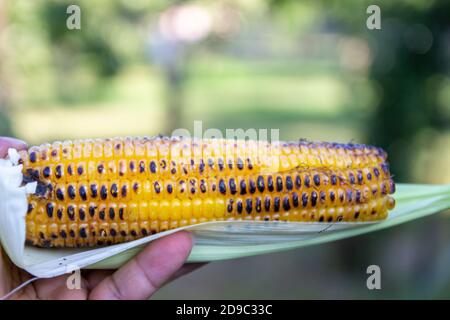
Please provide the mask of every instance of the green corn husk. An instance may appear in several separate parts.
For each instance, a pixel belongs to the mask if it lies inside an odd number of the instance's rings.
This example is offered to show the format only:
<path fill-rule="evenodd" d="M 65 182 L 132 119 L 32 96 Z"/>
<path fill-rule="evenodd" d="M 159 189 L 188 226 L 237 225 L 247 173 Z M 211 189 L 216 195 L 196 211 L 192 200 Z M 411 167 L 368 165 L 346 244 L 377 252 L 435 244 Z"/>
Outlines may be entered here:
<path fill-rule="evenodd" d="M 244 225 L 234 230 L 216 230 L 196 232 L 196 243 L 189 257 L 189 262 L 202 262 L 237 258 L 282 251 L 347 238 L 391 227 L 403 223 L 446 210 L 450 208 L 450 185 L 428 185 L 398 184 L 395 195 L 396 203 L 396 208 L 389 213 L 389 217 L 384 221 L 376 223 L 338 223 L 347 226 L 346 228 L 333 228 L 336 224 L 321 224 L 318 229 L 317 223 L 302 223 L 306 231 L 297 233 L 285 229 L 286 223 L 277 223 L 273 229 L 253 228 Z M 143 247 L 136 247 L 86 267 L 89 268 L 118 268 L 138 253 Z"/>

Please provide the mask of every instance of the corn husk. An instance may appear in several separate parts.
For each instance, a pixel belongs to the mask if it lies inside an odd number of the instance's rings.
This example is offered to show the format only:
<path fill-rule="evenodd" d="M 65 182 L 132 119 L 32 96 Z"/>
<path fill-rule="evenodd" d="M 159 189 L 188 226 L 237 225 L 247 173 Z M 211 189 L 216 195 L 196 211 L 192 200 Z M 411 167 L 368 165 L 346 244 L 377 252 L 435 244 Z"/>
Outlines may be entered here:
<path fill-rule="evenodd" d="M 99 248 L 61 249 L 45 249 L 25 246 L 25 218 L 27 207 L 27 193 L 33 192 L 33 185 L 22 186 L 21 165 L 16 164 L 14 151 L 10 150 L 10 160 L 0 160 L 0 239 L 3 247 L 13 262 L 33 275 L 40 278 L 52 277 L 72 271 L 77 268 L 104 268 L 111 269 L 118 268 L 138 253 L 149 242 L 172 233 L 185 229 L 193 233 L 195 241 L 194 247 L 189 257 L 189 262 L 202 262 L 243 257 L 286 250 L 333 241 L 387 228 L 450 208 L 450 185 L 421 185 L 399 184 L 395 196 L 397 204 L 395 209 L 391 211 L 388 218 L 382 222 L 336 223 L 262 222 L 239 221 L 231 222 L 210 222 L 168 231 L 126 243 Z"/>

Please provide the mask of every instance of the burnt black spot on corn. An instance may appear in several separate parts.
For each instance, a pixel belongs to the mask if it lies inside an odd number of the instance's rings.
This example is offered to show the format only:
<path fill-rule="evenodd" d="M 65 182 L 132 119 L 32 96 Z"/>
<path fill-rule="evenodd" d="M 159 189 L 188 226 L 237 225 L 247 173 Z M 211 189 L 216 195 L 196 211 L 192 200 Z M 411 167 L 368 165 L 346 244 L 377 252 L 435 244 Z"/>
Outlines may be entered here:
<path fill-rule="evenodd" d="M 242 219 L 304 221 L 370 221 L 384 219 L 395 204 L 391 195 L 395 190 L 395 185 L 391 178 L 385 152 L 379 148 L 361 145 L 329 143 L 315 143 L 304 141 L 285 143 L 275 153 L 258 154 L 260 142 L 244 141 L 208 140 L 200 143 L 188 139 L 156 137 L 152 138 L 121 138 L 57 143 L 31 147 L 28 151 L 20 151 L 25 182 L 38 181 L 39 191 L 30 196 L 26 218 L 27 232 L 27 243 L 44 247 L 72 247 L 104 245 L 128 241 L 168 229 L 208 221 Z M 272 150 L 268 141 L 265 150 Z"/>

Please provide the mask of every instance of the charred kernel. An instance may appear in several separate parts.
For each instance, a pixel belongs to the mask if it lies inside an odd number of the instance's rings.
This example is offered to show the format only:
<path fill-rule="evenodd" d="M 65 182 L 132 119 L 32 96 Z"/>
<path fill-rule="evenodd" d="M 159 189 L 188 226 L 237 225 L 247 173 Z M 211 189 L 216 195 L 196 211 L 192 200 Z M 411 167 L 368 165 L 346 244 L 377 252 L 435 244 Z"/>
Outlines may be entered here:
<path fill-rule="evenodd" d="M 155 161 L 151 161 L 149 166 L 151 174 L 152 173 L 156 173 L 157 166 Z"/>
<path fill-rule="evenodd" d="M 54 217 L 53 216 L 54 208 L 54 204 L 50 202 L 51 203 L 47 203 L 46 208 L 47 216 L 50 218 Z"/>
<path fill-rule="evenodd" d="M 63 215 L 63 211 L 60 207 L 58 210 L 57 208 L 57 216 L 59 220 L 61 220 Z"/>
<path fill-rule="evenodd" d="M 323 222 L 324 221 L 324 217 L 322 216 L 319 217 L 319 222 Z"/>
<path fill-rule="evenodd" d="M 329 197 L 332 202 L 336 201 L 335 200 L 335 192 L 331 190 L 329 193 Z"/>
<path fill-rule="evenodd" d="M 167 184 L 167 191 L 170 195 L 173 191 L 173 187 L 172 184 Z"/>
<path fill-rule="evenodd" d="M 55 169 L 55 174 L 56 178 L 61 178 L 62 176 L 62 167 L 61 165 L 57 165 Z"/>
<path fill-rule="evenodd" d="M 136 238 L 137 234 L 136 230 L 131 230 L 130 233 L 134 238 L 135 236 Z"/>
<path fill-rule="evenodd" d="M 341 215 L 339 216 L 338 216 L 336 220 L 339 222 L 343 220 L 343 216 Z"/>
<path fill-rule="evenodd" d="M 253 169 L 253 164 L 252 164 L 250 159 L 248 158 L 247 157 L 248 169 L 251 170 Z"/>
<path fill-rule="evenodd" d="M 79 233 L 80 237 L 83 238 L 87 238 L 87 234 L 85 228 L 80 228 Z"/>
<path fill-rule="evenodd" d="M 127 192 L 128 188 L 126 184 L 124 184 L 120 190 L 120 195 L 121 193 L 123 199 L 124 198 L 127 196 Z"/>
<path fill-rule="evenodd" d="M 100 196 L 102 200 L 106 200 L 107 198 L 108 191 L 106 186 L 104 185 L 102 185 L 100 192 Z"/>
<path fill-rule="evenodd" d="M 301 187 L 301 177 L 298 175 L 296 175 L 295 181 L 295 185 L 297 189 L 300 189 Z"/>
<path fill-rule="evenodd" d="M 246 183 L 244 179 L 242 179 L 240 183 L 240 193 L 241 195 L 245 195 L 247 192 L 246 187 Z"/>
<path fill-rule="evenodd" d="M 78 175 L 82 175 L 84 173 L 84 169 L 82 165 L 79 165 L 77 169 L 77 171 Z"/>
<path fill-rule="evenodd" d="M 344 201 L 344 192 L 340 191 L 338 192 L 339 194 L 339 199 L 342 204 Z"/>
<path fill-rule="evenodd" d="M 220 179 L 219 184 L 219 191 L 220 193 L 225 195 L 226 193 L 226 185 L 223 179 Z"/>
<path fill-rule="evenodd" d="M 34 152 L 32 152 L 29 154 L 29 158 L 30 162 L 35 163 L 37 159 L 37 155 L 36 152 L 32 151 Z"/>
<path fill-rule="evenodd" d="M 271 198 L 268 196 L 266 196 L 264 200 L 264 207 L 266 212 L 269 212 L 270 210 L 271 202 Z"/>
<path fill-rule="evenodd" d="M 134 172 L 136 168 L 135 161 L 130 161 L 129 164 L 129 168 L 131 172 Z"/>
<path fill-rule="evenodd" d="M 139 171 L 140 173 L 144 173 L 145 171 L 145 162 L 141 160 L 139 163 Z"/>
<path fill-rule="evenodd" d="M 105 220 L 106 215 L 105 214 L 105 209 L 101 209 L 99 212 L 98 217 L 99 215 L 99 219 L 104 220 Z"/>
<path fill-rule="evenodd" d="M 59 187 L 56 191 L 56 195 L 58 200 L 63 201 L 64 201 L 64 193 Z"/>
<path fill-rule="evenodd" d="M 289 211 L 291 207 L 290 208 L 289 196 L 285 196 L 283 199 L 283 208 L 285 211 Z"/>
<path fill-rule="evenodd" d="M 270 221 L 270 217 L 269 216 L 265 216 L 264 219 L 264 221 Z"/>
<path fill-rule="evenodd" d="M 103 174 L 105 171 L 105 169 L 104 164 L 100 164 L 97 166 L 97 170 L 99 174 Z"/>
<path fill-rule="evenodd" d="M 395 185 L 394 181 L 392 180 L 393 179 L 389 180 L 389 188 L 390 192 L 388 193 L 392 194 L 395 193 L 396 188 Z"/>
<path fill-rule="evenodd" d="M 347 194 L 346 192 L 347 200 L 348 202 L 352 202 L 353 200 L 353 193 L 351 189 L 347 189 Z"/>
<path fill-rule="evenodd" d="M 242 213 L 243 209 L 242 201 L 243 200 L 239 199 L 236 201 L 237 209 L 237 213 L 240 214 Z"/>
<path fill-rule="evenodd" d="M 119 208 L 119 218 L 120 220 L 124 220 L 124 208 Z"/>
<path fill-rule="evenodd" d="M 255 206 L 256 212 L 259 212 L 257 213 L 261 212 L 261 198 L 259 197 L 258 196 L 255 200 Z"/>
<path fill-rule="evenodd" d="M 202 193 L 206 193 L 207 190 L 206 185 L 204 180 L 202 179 L 200 182 L 199 186 L 200 190 Z"/>
<path fill-rule="evenodd" d="M 321 191 L 320 194 L 320 201 L 323 205 L 326 201 L 326 193 L 323 191 Z"/>
<path fill-rule="evenodd" d="M 90 187 L 91 196 L 92 198 L 96 198 L 98 194 L 98 189 L 97 184 L 91 184 Z"/>
<path fill-rule="evenodd" d="M 95 211 L 96 207 L 92 205 L 89 207 L 89 213 L 90 217 L 94 217 L 95 213 Z"/>
<path fill-rule="evenodd" d="M 258 176 L 257 181 L 257 187 L 260 193 L 264 192 L 265 187 L 264 180 L 263 176 Z"/>
<path fill-rule="evenodd" d="M 386 175 L 389 174 L 389 164 L 385 163 L 383 163 L 382 162 L 381 167 L 383 171 Z"/>
<path fill-rule="evenodd" d="M 246 199 L 246 212 L 249 214 L 251 214 L 252 210 L 252 200 L 253 199 L 250 198 Z"/>
<path fill-rule="evenodd" d="M 372 175 L 369 171 L 366 176 L 367 178 L 367 180 L 370 180 L 368 181 L 372 180 Z"/>
<path fill-rule="evenodd" d="M 387 188 L 385 183 L 383 183 L 385 182 L 381 183 L 381 194 L 384 195 L 382 196 L 387 195 Z"/>
<path fill-rule="evenodd" d="M 143 236 L 147 236 L 148 233 L 146 229 L 144 228 L 141 229 L 141 233 Z"/>
<path fill-rule="evenodd" d="M 45 239 L 45 236 L 43 232 L 41 232 L 40 231 L 39 236 L 41 239 Z"/>
<path fill-rule="evenodd" d="M 293 189 L 293 182 L 291 176 L 286 176 L 286 189 L 289 191 Z"/>
<path fill-rule="evenodd" d="M 335 174 L 332 174 L 330 178 L 331 184 L 332 185 L 336 185 L 337 183 L 337 178 Z"/>
<path fill-rule="evenodd" d="M 299 200 L 298 195 L 295 191 L 292 195 L 292 202 L 294 207 L 297 208 L 299 205 Z"/>
<path fill-rule="evenodd" d="M 87 192 L 86 185 L 85 187 L 84 185 L 79 187 L 79 194 L 82 200 L 85 201 L 87 200 Z"/>
<path fill-rule="evenodd" d="M 351 172 L 349 174 L 349 180 L 351 184 L 355 184 L 356 181 L 355 178 L 354 174 Z"/>
<path fill-rule="evenodd" d="M 356 190 L 355 195 L 355 199 L 356 203 L 361 203 L 361 192 L 360 190 Z"/>
<path fill-rule="evenodd" d="M 237 167 L 240 171 L 241 170 L 244 168 L 244 164 L 241 158 L 238 158 L 237 161 Z"/>
<path fill-rule="evenodd" d="M 233 195 L 237 193 L 236 184 L 234 178 L 231 178 L 229 181 L 230 194 L 231 193 Z"/>
<path fill-rule="evenodd" d="M 158 195 L 161 191 L 161 188 L 159 183 L 160 182 L 156 181 L 154 183 L 154 190 Z"/>
<path fill-rule="evenodd" d="M 212 170 L 214 166 L 214 162 L 210 157 L 207 162 L 208 162 L 208 165 Z"/>
<path fill-rule="evenodd" d="M 283 189 L 283 185 L 282 178 L 279 176 L 277 176 L 276 179 L 276 188 L 277 192 L 281 192 Z"/>
<path fill-rule="evenodd" d="M 125 230 L 121 230 L 120 233 L 121 236 L 125 237 L 127 234 Z"/>
<path fill-rule="evenodd" d="M 307 189 L 308 188 L 310 187 L 310 178 L 307 174 L 304 178 L 304 185 Z"/>
<path fill-rule="evenodd" d="M 73 168 L 72 164 L 69 164 L 67 167 L 67 172 L 69 175 L 73 175 Z"/>
<path fill-rule="evenodd" d="M 115 229 L 113 228 L 111 228 L 110 231 L 110 235 L 114 237 L 118 234 L 117 233 Z"/>
<path fill-rule="evenodd" d="M 201 162 L 199 164 L 199 172 L 202 173 L 203 173 L 205 168 L 205 165 L 202 159 Z"/>
<path fill-rule="evenodd" d="M 69 185 L 67 190 L 69 198 L 71 199 L 75 199 L 76 195 L 75 187 L 71 185 Z"/>
<path fill-rule="evenodd" d="M 314 208 L 316 206 L 317 202 L 317 200 L 318 196 L 316 191 L 312 191 L 311 194 L 311 204 Z"/>
<path fill-rule="evenodd" d="M 112 221 L 115 217 L 115 212 L 114 208 L 110 207 L 112 208 L 109 208 L 109 217 Z"/>
<path fill-rule="evenodd" d="M 85 220 L 86 214 L 85 209 L 83 208 L 79 208 L 79 216 L 80 220 L 83 220 L 81 221 Z"/>
<path fill-rule="evenodd" d="M 315 174 L 313 178 L 314 183 L 316 186 L 320 186 L 320 176 L 319 174 Z"/>
<path fill-rule="evenodd" d="M 224 163 L 222 158 L 219 158 L 218 161 L 218 166 L 220 171 L 223 171 L 224 167 Z"/>
<path fill-rule="evenodd" d="M 277 195 L 275 198 L 274 196 L 274 212 L 279 212 L 280 208 L 280 199 Z"/>
<path fill-rule="evenodd" d="M 357 219 L 358 219 L 358 218 L 360 214 L 360 213 L 358 210 L 356 213 L 355 211 L 354 218 Z"/>
<path fill-rule="evenodd" d="M 34 206 L 30 203 L 28 204 L 27 213 L 31 213 L 34 208 Z"/>
<path fill-rule="evenodd" d="M 136 193 L 138 193 L 139 189 L 139 184 L 138 182 L 134 182 L 133 185 L 133 191 Z"/>
<path fill-rule="evenodd" d="M 43 175 L 45 178 L 49 178 L 51 174 L 51 171 L 50 166 L 49 168 L 48 166 L 44 168 L 43 171 Z"/>
<path fill-rule="evenodd" d="M 330 222 L 334 221 L 333 220 L 333 217 L 331 216 L 329 217 L 328 217 L 327 221 Z"/>
<path fill-rule="evenodd" d="M 272 192 L 274 191 L 274 187 L 273 180 L 272 176 L 268 176 L 267 181 L 267 186 L 269 191 Z"/>
<path fill-rule="evenodd" d="M 71 205 L 70 204 L 67 208 L 67 210 L 68 218 L 73 221 L 75 220 L 75 210 L 73 206 Z"/>
<path fill-rule="evenodd" d="M 307 207 L 308 201 L 308 195 L 307 193 L 303 193 L 302 196 L 302 205 L 304 208 Z"/>
<path fill-rule="evenodd" d="M 75 238 L 75 234 L 74 230 L 70 230 L 69 233 L 70 237 Z"/>
<path fill-rule="evenodd" d="M 377 178 L 379 177 L 380 173 L 378 169 L 378 168 L 375 167 L 373 170 L 374 174 Z"/>
<path fill-rule="evenodd" d="M 256 185 L 253 179 L 249 179 L 249 191 L 252 195 L 253 194 L 256 192 Z"/>
<path fill-rule="evenodd" d="M 111 186 L 110 191 L 111 194 L 115 199 L 118 195 L 118 187 L 116 183 L 113 183 Z"/>
<path fill-rule="evenodd" d="M 227 212 L 230 213 L 233 211 L 233 203 L 231 199 L 227 205 Z"/>
<path fill-rule="evenodd" d="M 57 150 L 52 150 L 51 152 L 51 156 L 54 157 L 56 157 L 58 153 L 57 154 Z"/>
<path fill-rule="evenodd" d="M 61 238 L 65 239 L 66 237 L 67 239 L 67 234 L 65 230 L 61 230 L 60 233 Z"/>
<path fill-rule="evenodd" d="M 176 168 L 172 168 L 171 170 L 171 174 L 175 175 L 177 171 L 176 172 Z"/>
<path fill-rule="evenodd" d="M 233 161 L 231 160 L 228 161 L 228 166 L 230 170 L 233 169 Z"/>
<path fill-rule="evenodd" d="M 357 176 L 357 180 L 359 184 L 363 184 L 363 175 L 361 171 L 359 170 L 358 169 Z"/>

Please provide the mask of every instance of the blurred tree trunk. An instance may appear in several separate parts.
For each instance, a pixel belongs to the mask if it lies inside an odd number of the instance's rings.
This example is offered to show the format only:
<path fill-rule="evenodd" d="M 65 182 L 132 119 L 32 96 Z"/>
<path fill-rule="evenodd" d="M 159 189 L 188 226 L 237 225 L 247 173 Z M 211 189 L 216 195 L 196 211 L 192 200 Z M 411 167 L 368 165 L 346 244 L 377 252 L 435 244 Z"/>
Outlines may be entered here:
<path fill-rule="evenodd" d="M 5 61 L 4 54 L 4 49 L 5 43 L 0 43 L 0 135 L 12 135 L 12 130 L 10 120 L 8 114 L 9 109 L 11 105 L 10 96 L 10 90 L 8 87 L 8 78 L 6 74 L 4 62 Z M 0 0 L 0 40 L 5 28 L 7 24 L 7 20 L 6 5 L 4 0 Z"/>

